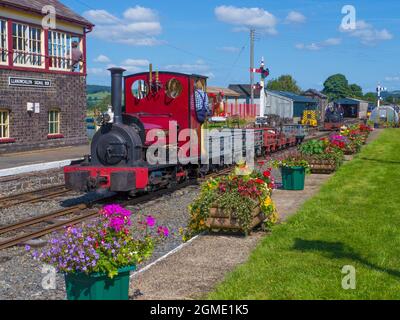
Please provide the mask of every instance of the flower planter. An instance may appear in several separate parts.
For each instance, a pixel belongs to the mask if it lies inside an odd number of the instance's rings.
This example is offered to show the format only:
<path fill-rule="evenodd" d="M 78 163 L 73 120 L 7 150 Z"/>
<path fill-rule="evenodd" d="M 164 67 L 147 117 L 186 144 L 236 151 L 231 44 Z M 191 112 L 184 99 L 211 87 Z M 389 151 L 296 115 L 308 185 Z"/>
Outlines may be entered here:
<path fill-rule="evenodd" d="M 65 274 L 65 281 L 68 300 L 129 300 L 129 288 L 130 272 L 136 270 L 135 266 L 118 269 L 118 275 L 111 279 L 105 274 L 90 274 L 88 275 L 84 273 Z"/>
<path fill-rule="evenodd" d="M 336 171 L 337 167 L 336 162 L 333 160 L 313 159 L 309 159 L 308 161 L 310 165 L 310 167 L 311 173 L 316 174 L 330 174 Z"/>
<path fill-rule="evenodd" d="M 305 168 L 303 167 L 281 167 L 282 179 L 283 189 L 286 190 L 294 190 L 298 191 L 300 190 L 304 190 L 305 182 Z"/>
<path fill-rule="evenodd" d="M 252 230 L 263 222 L 266 218 L 259 205 L 253 209 L 252 216 L 252 221 L 249 227 L 249 230 L 245 230 L 240 223 L 239 219 L 234 217 L 234 213 L 230 212 L 225 212 L 223 209 L 216 207 L 210 209 L 209 217 L 206 221 L 206 225 L 209 229 L 216 230 L 226 230 L 239 231 L 243 232 L 247 234 Z"/>

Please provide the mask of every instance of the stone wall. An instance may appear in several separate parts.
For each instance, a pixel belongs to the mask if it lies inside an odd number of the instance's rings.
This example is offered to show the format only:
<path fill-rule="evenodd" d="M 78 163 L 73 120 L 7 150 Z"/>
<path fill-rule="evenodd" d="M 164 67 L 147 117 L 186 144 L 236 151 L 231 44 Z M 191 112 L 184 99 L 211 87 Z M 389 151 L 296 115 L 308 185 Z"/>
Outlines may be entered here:
<path fill-rule="evenodd" d="M 85 120 L 86 114 L 86 77 L 81 75 L 46 73 L 0 69 L 0 109 L 6 109 L 10 111 L 10 138 L 16 141 L 12 143 L 0 143 L 0 153 L 24 151 L 35 149 L 56 147 L 88 143 Z M 16 87 L 9 86 L 9 77 L 31 78 L 49 80 L 51 81 L 51 87 L 46 88 Z M 48 111 L 52 109 L 60 109 L 60 133 L 64 137 L 57 139 L 48 139 Z M 27 113 L 27 102 L 40 103 L 40 113 Z"/>
<path fill-rule="evenodd" d="M 0 197 L 6 196 L 12 194 L 16 194 L 40 189 L 63 184 L 64 182 L 64 178 L 63 169 L 53 169 L 55 170 L 50 170 L 18 175 L 5 177 L 0 177 Z"/>

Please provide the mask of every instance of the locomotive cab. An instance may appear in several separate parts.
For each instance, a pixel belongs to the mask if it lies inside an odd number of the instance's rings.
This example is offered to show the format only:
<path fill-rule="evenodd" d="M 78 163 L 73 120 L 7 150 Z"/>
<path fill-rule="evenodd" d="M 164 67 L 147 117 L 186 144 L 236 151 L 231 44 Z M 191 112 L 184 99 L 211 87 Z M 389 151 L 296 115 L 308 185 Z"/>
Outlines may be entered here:
<path fill-rule="evenodd" d="M 161 140 L 154 133 L 164 133 L 164 143 L 166 149 L 176 146 L 178 149 L 188 141 L 179 141 L 178 136 L 184 129 L 191 129 L 197 132 L 198 137 L 201 137 L 201 124 L 196 118 L 195 85 L 196 81 L 201 80 L 205 90 L 207 78 L 202 76 L 168 72 L 144 73 L 123 77 L 124 68 L 111 68 L 112 84 L 112 103 L 114 116 L 112 122 L 110 116 L 104 115 L 102 119 L 101 127 L 94 136 L 91 145 L 91 155 L 80 165 L 64 167 L 65 183 L 69 189 L 86 192 L 101 189 L 119 192 L 129 192 L 134 193 L 141 190 L 150 190 L 156 185 L 160 187 L 188 176 L 188 171 L 183 172 L 180 166 L 175 163 L 150 165 L 146 155 L 146 150 L 154 143 Z M 190 149 L 190 156 L 198 160 L 201 148 L 201 142 L 196 150 Z M 122 114 L 122 88 L 123 80 L 125 85 L 125 95 L 126 111 Z"/>

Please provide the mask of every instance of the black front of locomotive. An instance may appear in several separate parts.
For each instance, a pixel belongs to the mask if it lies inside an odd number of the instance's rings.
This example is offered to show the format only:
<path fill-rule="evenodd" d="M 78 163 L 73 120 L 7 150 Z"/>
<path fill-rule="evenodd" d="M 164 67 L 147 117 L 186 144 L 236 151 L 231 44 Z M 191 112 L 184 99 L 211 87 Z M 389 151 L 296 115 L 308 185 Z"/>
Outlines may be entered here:
<path fill-rule="evenodd" d="M 142 159 L 142 153 L 143 145 L 138 126 L 134 125 L 124 124 L 122 118 L 122 81 L 124 69 L 118 68 L 111 68 L 112 86 L 111 97 L 114 113 L 114 118 L 111 124 L 109 115 L 102 116 L 100 129 L 96 133 L 93 138 L 91 145 L 91 165 L 97 166 L 118 167 L 129 167 L 141 165 Z"/>
<path fill-rule="evenodd" d="M 124 69 L 118 68 L 110 68 L 112 80 L 112 102 L 114 114 L 114 120 L 107 114 L 101 115 L 101 126 L 94 136 L 91 145 L 91 155 L 81 165 L 64 169 L 66 186 L 72 190 L 83 191 L 93 191 L 98 189 L 105 185 L 112 191 L 131 191 L 135 189 L 136 178 L 135 173 L 131 170 L 125 170 L 125 168 L 143 167 L 147 166 L 143 158 L 143 142 L 142 137 L 144 128 L 138 119 L 135 118 L 123 123 L 122 110 L 122 82 Z M 108 173 L 104 177 L 104 172 Z"/>
<path fill-rule="evenodd" d="M 122 124 L 109 123 L 102 125 L 93 138 L 91 145 L 91 165 L 97 166 L 116 167 L 129 167 L 141 165 L 142 155 L 142 141 L 134 127 Z"/>

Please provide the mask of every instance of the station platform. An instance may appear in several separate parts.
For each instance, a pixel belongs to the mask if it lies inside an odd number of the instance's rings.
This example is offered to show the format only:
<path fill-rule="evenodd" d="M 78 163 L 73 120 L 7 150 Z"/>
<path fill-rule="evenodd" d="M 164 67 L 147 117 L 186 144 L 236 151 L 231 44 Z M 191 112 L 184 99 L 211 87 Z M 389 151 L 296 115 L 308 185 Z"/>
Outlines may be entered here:
<path fill-rule="evenodd" d="M 72 146 L 49 149 L 35 150 L 26 152 L 2 154 L 0 156 L 0 177 L 15 175 L 46 170 L 57 169 L 69 165 L 73 162 L 82 160 L 84 155 L 90 154 L 90 145 L 80 145 L 78 146 Z"/>

